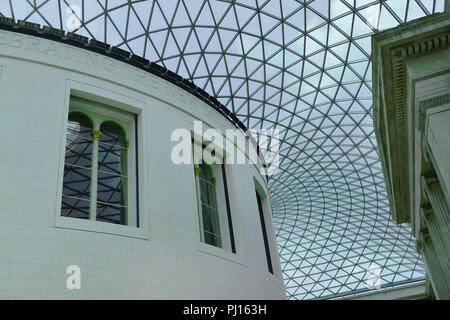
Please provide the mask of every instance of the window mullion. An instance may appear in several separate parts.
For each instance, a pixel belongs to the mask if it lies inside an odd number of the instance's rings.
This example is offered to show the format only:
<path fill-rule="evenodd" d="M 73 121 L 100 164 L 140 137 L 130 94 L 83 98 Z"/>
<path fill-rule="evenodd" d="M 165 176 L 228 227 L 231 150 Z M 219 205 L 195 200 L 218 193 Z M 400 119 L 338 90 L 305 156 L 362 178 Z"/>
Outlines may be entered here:
<path fill-rule="evenodd" d="M 100 137 L 102 133 L 98 130 L 94 130 L 92 133 L 93 143 L 92 157 L 91 174 L 91 181 L 90 200 L 91 198 L 90 207 L 90 212 L 89 219 L 96 221 L 97 213 L 97 200 L 98 178 L 98 161 L 99 143 Z"/>
<path fill-rule="evenodd" d="M 201 196 L 200 179 L 199 177 L 200 169 L 198 165 L 194 165 L 194 171 L 196 183 L 196 189 L 197 203 L 199 214 L 199 222 L 201 241 L 205 243 L 204 231 L 203 222 L 202 205 Z"/>

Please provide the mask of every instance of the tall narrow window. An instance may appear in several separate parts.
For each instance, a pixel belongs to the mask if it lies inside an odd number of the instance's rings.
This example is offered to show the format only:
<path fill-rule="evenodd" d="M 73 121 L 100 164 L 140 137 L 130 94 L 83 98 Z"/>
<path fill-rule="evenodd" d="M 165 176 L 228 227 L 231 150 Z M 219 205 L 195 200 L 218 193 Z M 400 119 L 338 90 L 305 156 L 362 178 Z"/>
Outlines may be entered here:
<path fill-rule="evenodd" d="M 71 106 L 69 114 L 67 128 L 66 147 L 61 214 L 62 216 L 86 219 L 125 225 L 129 225 L 131 220 L 136 222 L 137 218 L 130 220 L 128 213 L 129 203 L 129 192 L 130 180 L 128 174 L 130 147 L 129 136 L 135 123 L 135 117 L 127 113 L 112 110 L 104 106 L 97 106 L 71 98 Z"/>
<path fill-rule="evenodd" d="M 194 164 L 194 168 L 198 209 L 200 236 L 202 242 L 231 252 L 235 254 L 237 253 L 233 228 L 231 208 L 228 189 L 228 184 L 226 172 L 227 171 L 222 154 L 214 149 L 211 151 L 209 147 L 201 142 L 192 139 L 194 155 L 194 159 L 202 159 L 206 152 L 211 152 L 211 156 L 216 157 L 214 163 L 209 164 L 204 161 L 198 164 Z M 230 175 L 230 181 L 232 181 L 232 175 Z"/>
<path fill-rule="evenodd" d="M 269 272 L 273 274 L 273 270 L 271 257 L 269 244 L 267 234 L 265 221 L 264 216 L 264 212 L 262 204 L 262 200 L 257 191 L 256 192 L 256 196 L 257 200 L 260 219 L 262 230 L 263 239 L 264 243 L 267 262 Z"/>
<path fill-rule="evenodd" d="M 202 241 L 211 245 L 219 247 L 222 247 L 222 243 L 220 227 L 220 221 L 219 212 L 217 204 L 216 187 L 216 179 L 213 174 L 213 168 L 209 165 L 203 163 L 195 167 L 195 172 L 197 184 L 197 188 L 200 214 L 199 215 Z"/>

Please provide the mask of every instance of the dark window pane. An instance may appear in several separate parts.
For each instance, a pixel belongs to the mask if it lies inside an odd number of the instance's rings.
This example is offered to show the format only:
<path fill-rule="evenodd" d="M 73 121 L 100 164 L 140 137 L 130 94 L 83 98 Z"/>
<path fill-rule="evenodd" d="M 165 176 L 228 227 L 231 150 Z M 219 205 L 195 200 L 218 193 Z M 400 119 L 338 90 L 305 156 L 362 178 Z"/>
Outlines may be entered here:
<path fill-rule="evenodd" d="M 84 168 L 67 165 L 64 168 L 63 193 L 64 196 L 69 196 L 77 198 L 82 198 L 86 200 L 90 199 L 91 172 L 91 169 Z"/>
<path fill-rule="evenodd" d="M 206 166 L 202 164 L 200 164 L 199 167 L 200 169 L 199 178 L 203 180 L 208 180 L 208 176 L 207 171 L 208 171 Z"/>
<path fill-rule="evenodd" d="M 121 147 L 125 144 L 126 140 L 126 138 L 124 132 L 120 126 L 112 122 L 106 122 L 101 125 L 101 129 L 100 130 L 102 133 L 101 138 L 101 142 L 104 143 L 112 145 L 117 147 Z"/>
<path fill-rule="evenodd" d="M 126 198 L 127 192 L 126 188 L 127 184 L 126 172 L 127 164 L 127 150 L 125 145 L 126 139 L 124 132 L 120 126 L 112 122 L 106 122 L 101 125 L 100 130 L 102 132 L 99 143 L 98 180 L 97 204 L 97 220 L 107 222 L 121 224 L 125 224 L 126 210 L 127 203 Z"/>
<path fill-rule="evenodd" d="M 92 123 L 87 117 L 80 113 L 70 113 L 68 118 L 66 142 L 66 147 L 65 162 L 63 184 L 63 195 L 61 211 L 61 215 L 85 219 L 89 219 L 89 206 L 91 179 L 92 149 Z"/>
<path fill-rule="evenodd" d="M 121 147 L 118 147 L 100 142 L 99 145 L 99 156 L 98 169 L 104 171 L 110 172 L 110 173 L 122 175 L 122 174 L 126 168 L 126 154 L 127 150 Z"/>
<path fill-rule="evenodd" d="M 126 208 L 105 203 L 98 202 L 97 205 L 97 221 L 101 221 L 106 222 L 118 224 L 125 224 Z"/>
<path fill-rule="evenodd" d="M 260 218 L 261 226 L 263 237 L 265 248 L 267 263 L 269 272 L 273 274 L 272 262 L 270 252 L 269 244 L 267 236 L 265 221 L 264 217 L 264 213 L 262 205 L 262 200 L 257 191 L 256 190 L 256 195 L 258 207 Z"/>
<path fill-rule="evenodd" d="M 85 219 L 89 219 L 89 210 L 90 202 L 82 199 L 71 198 L 63 196 L 62 199 L 61 216 L 71 217 Z"/>
<path fill-rule="evenodd" d="M 216 200 L 215 185 L 213 182 L 214 177 L 213 172 L 211 166 L 204 164 L 200 164 L 200 169 L 199 180 L 201 192 L 201 202 L 205 203 L 214 208 L 217 208 Z"/>
<path fill-rule="evenodd" d="M 212 167 L 206 164 L 202 164 L 198 166 L 200 170 L 198 178 L 199 188 L 200 190 L 201 214 L 203 225 L 202 225 L 204 242 L 221 248 L 220 226 L 219 213 L 217 208 L 215 179 L 213 173 Z"/>
<path fill-rule="evenodd" d="M 99 171 L 98 174 L 98 183 L 97 200 L 101 202 L 105 202 L 111 204 L 123 206 L 126 206 L 126 201 L 125 196 L 126 194 L 125 189 L 127 182 L 126 177 L 123 177 Z"/>
<path fill-rule="evenodd" d="M 210 232 L 205 231 L 204 234 L 204 239 L 205 243 L 218 247 L 221 247 L 221 240 L 219 236 L 214 234 L 208 233 Z"/>
<path fill-rule="evenodd" d="M 209 243 L 221 247 L 220 238 L 220 230 L 219 219 L 217 210 L 207 206 L 206 204 L 202 204 L 202 213 L 203 227 L 205 239 L 210 238 L 212 243 Z"/>
<path fill-rule="evenodd" d="M 215 185 L 210 182 L 205 180 L 199 179 L 201 194 L 201 199 L 202 203 L 207 203 L 210 207 L 217 208 L 216 199 L 215 189 Z"/>
<path fill-rule="evenodd" d="M 73 142 L 70 149 L 66 148 L 65 163 L 84 167 L 91 167 L 92 163 L 92 140 L 89 140 L 82 138 L 77 141 L 78 142 Z"/>
<path fill-rule="evenodd" d="M 91 121 L 85 116 L 79 113 L 70 113 L 68 119 L 66 141 L 66 147 L 65 164 L 72 164 L 85 167 L 90 167 L 92 160 L 92 139 L 91 135 L 93 128 Z"/>
<path fill-rule="evenodd" d="M 70 149 L 73 143 L 83 138 L 88 140 L 91 139 L 91 135 L 93 126 L 89 118 L 82 114 L 77 112 L 73 112 L 69 114 L 67 126 L 66 147 L 68 149 Z"/>

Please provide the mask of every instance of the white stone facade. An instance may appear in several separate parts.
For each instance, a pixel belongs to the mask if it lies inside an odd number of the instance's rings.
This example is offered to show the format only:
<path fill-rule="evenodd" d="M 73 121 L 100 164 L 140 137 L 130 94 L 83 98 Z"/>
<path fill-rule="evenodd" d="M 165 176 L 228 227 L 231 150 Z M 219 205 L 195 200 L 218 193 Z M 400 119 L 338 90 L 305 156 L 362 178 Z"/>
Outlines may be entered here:
<path fill-rule="evenodd" d="M 202 120 L 204 125 L 224 131 L 234 125 L 205 103 L 174 85 L 147 72 L 105 56 L 53 41 L 6 31 L 0 31 L 0 283 L 0 299 L 281 299 L 285 298 L 281 269 L 269 209 L 268 197 L 264 199 L 265 217 L 274 274 L 269 273 L 255 193 L 255 182 L 267 194 L 266 182 L 255 165 L 231 165 L 227 179 L 237 254 L 207 245 L 200 241 L 193 165 L 174 165 L 170 159 L 171 150 L 175 143 L 170 140 L 172 130 L 179 128 L 191 128 L 195 120 Z M 140 228 L 60 216 L 66 128 L 70 95 L 75 93 L 86 98 L 137 114 L 138 118 Z M 66 268 L 77 264 L 81 270 L 81 290 L 68 290 Z"/>

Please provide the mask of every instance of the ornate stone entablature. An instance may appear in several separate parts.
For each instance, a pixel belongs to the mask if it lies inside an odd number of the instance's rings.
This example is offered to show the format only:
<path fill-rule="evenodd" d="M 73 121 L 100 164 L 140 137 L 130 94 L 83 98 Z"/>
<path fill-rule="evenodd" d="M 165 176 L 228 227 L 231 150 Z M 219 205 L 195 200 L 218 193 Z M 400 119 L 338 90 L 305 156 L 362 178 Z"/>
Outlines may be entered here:
<path fill-rule="evenodd" d="M 397 223 L 410 223 L 417 242 L 417 250 L 424 258 L 430 283 L 435 297 L 439 299 L 450 299 L 450 273 L 448 269 L 450 262 L 450 196 L 450 170 L 449 165 L 450 147 L 450 16 L 448 12 L 416 20 L 396 28 L 375 35 L 372 39 L 373 53 L 374 123 L 392 216 Z"/>
<path fill-rule="evenodd" d="M 450 42 L 450 30 L 448 14 L 443 13 L 423 18 L 390 30 L 377 34 L 373 37 L 374 113 L 374 122 L 381 157 L 385 174 L 387 191 L 390 199 L 392 215 L 398 223 L 409 222 L 410 218 L 409 189 L 404 187 L 410 185 L 408 163 L 410 159 L 410 153 L 408 139 L 409 122 L 408 113 L 415 109 L 410 100 L 412 88 L 408 86 L 409 76 L 407 70 L 408 61 L 427 54 L 448 49 Z"/>
<path fill-rule="evenodd" d="M 450 93 L 445 93 L 443 94 L 422 100 L 419 103 L 419 129 L 420 131 L 424 131 L 425 127 L 425 123 L 426 115 L 427 110 L 431 108 L 443 105 L 450 103 Z"/>

